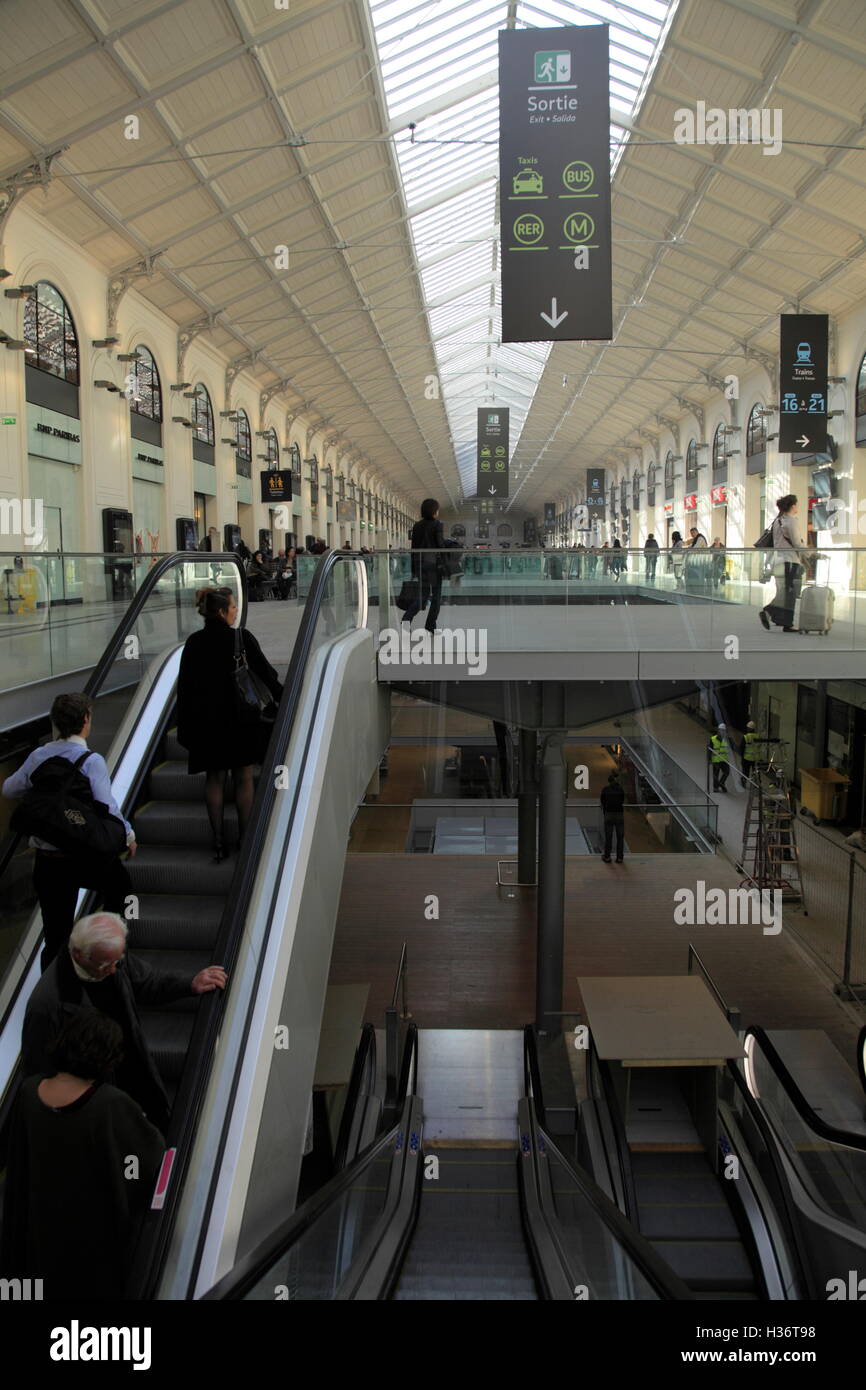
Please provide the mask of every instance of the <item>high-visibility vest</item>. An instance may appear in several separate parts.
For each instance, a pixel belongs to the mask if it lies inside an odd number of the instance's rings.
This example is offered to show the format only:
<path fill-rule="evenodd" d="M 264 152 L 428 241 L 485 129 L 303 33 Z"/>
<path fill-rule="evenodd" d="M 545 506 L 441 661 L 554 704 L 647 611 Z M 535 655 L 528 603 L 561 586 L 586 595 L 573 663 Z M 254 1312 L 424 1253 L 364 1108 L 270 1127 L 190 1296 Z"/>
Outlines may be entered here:
<path fill-rule="evenodd" d="M 710 741 L 712 752 L 712 763 L 724 763 L 729 761 L 730 755 L 730 750 L 726 739 L 714 734 Z"/>
<path fill-rule="evenodd" d="M 744 742 L 743 757 L 744 761 L 757 761 L 759 758 L 758 744 L 762 741 L 756 731 L 749 731 L 744 736 Z"/>

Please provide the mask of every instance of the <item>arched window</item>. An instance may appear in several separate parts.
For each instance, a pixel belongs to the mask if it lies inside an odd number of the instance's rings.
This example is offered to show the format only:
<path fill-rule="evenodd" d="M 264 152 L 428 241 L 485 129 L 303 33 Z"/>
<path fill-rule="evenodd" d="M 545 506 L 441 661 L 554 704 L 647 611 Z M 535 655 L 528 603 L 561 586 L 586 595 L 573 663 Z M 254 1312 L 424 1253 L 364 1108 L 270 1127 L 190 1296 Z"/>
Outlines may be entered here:
<path fill-rule="evenodd" d="M 669 450 L 666 455 L 664 465 L 664 473 L 665 499 L 671 499 L 674 495 L 674 463 L 672 451 Z"/>
<path fill-rule="evenodd" d="M 296 443 L 289 446 L 290 466 L 293 479 L 293 491 L 299 491 L 299 487 L 301 480 L 301 459 L 300 448 Z"/>
<path fill-rule="evenodd" d="M 145 346 L 139 345 L 134 349 L 138 359 L 132 364 L 128 386 L 132 388 L 129 396 L 131 412 L 155 423 L 161 423 L 163 419 L 162 396 L 160 377 L 153 355 Z"/>
<path fill-rule="evenodd" d="M 79 385 L 79 353 L 77 336 L 71 314 L 64 298 L 54 286 L 46 281 L 38 281 L 34 294 L 26 299 L 24 307 L 24 338 L 28 364 L 74 385 Z"/>
<path fill-rule="evenodd" d="M 624 516 L 629 512 L 629 491 L 627 478 L 623 477 L 620 486 L 620 513 Z"/>
<path fill-rule="evenodd" d="M 748 419 L 746 437 L 746 468 L 747 474 L 757 474 L 764 473 L 766 468 L 767 430 L 766 419 L 762 405 L 758 403 L 753 407 Z"/>
<path fill-rule="evenodd" d="M 632 506 L 634 510 L 638 510 L 640 506 L 640 477 L 639 470 L 635 468 L 632 479 Z"/>
<path fill-rule="evenodd" d="M 656 491 L 658 466 L 655 463 L 651 463 L 648 468 L 647 475 L 647 507 L 655 507 L 656 499 L 655 495 Z"/>
<path fill-rule="evenodd" d="M 689 443 L 686 456 L 686 477 L 687 481 L 692 481 L 697 478 L 698 468 L 698 449 L 696 440 L 692 438 Z"/>
<path fill-rule="evenodd" d="M 192 403 L 193 438 L 203 445 L 213 447 L 215 442 L 213 410 L 209 393 L 203 383 L 199 382 L 195 385 Z"/>
<path fill-rule="evenodd" d="M 618 515 L 618 494 L 616 485 L 612 483 L 610 490 L 610 509 L 611 517 L 615 519 Z"/>
<path fill-rule="evenodd" d="M 275 470 L 279 468 L 280 453 L 277 435 L 275 428 L 269 428 L 265 433 L 265 454 L 268 470 Z"/>
<path fill-rule="evenodd" d="M 326 505 L 333 506 L 333 467 L 327 466 L 323 469 L 324 475 L 324 483 L 326 499 Z"/>
<path fill-rule="evenodd" d="M 722 424 L 719 423 L 714 434 L 712 450 L 712 468 L 714 474 L 721 469 L 726 468 L 726 433 Z"/>
<path fill-rule="evenodd" d="M 337 483 L 337 501 L 344 501 L 346 494 L 346 482 L 345 475 L 339 474 L 336 479 Z"/>
<path fill-rule="evenodd" d="M 855 407 L 855 439 L 857 444 L 866 443 L 866 354 L 864 354 L 857 377 Z"/>
<path fill-rule="evenodd" d="M 234 423 L 235 427 L 236 453 L 236 474 L 247 478 L 251 477 L 252 451 L 251 431 L 249 419 L 245 410 L 241 408 L 238 412 Z"/>

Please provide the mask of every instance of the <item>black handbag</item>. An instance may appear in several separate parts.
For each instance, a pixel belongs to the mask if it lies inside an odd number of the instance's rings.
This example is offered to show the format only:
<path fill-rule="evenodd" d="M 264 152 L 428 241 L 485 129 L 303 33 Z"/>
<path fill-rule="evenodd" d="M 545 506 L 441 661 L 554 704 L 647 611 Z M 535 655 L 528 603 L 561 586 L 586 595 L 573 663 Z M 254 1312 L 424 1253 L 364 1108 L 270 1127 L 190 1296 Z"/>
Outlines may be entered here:
<path fill-rule="evenodd" d="M 86 750 L 70 767 L 70 760 L 57 756 L 48 759 L 31 774 L 31 787 L 15 810 L 10 820 L 10 827 L 18 833 L 42 839 L 62 852 L 95 854 L 108 858 L 121 854 L 126 848 L 127 838 L 125 825 L 104 804 L 95 800 L 89 782 L 80 769 L 92 750 Z"/>
<path fill-rule="evenodd" d="M 418 601 L 420 588 L 418 579 L 409 579 L 403 581 L 401 589 L 399 593 L 394 600 L 397 607 L 404 611 Z"/>
<path fill-rule="evenodd" d="M 763 549 L 774 548 L 773 527 L 778 519 L 776 517 L 771 524 L 762 534 L 754 544 L 754 548 Z"/>
<path fill-rule="evenodd" d="M 249 725 L 263 721 L 272 722 L 275 718 L 277 710 L 273 696 L 267 686 L 248 666 L 242 640 L 240 629 L 235 629 L 234 638 L 234 679 L 238 717 L 242 724 Z"/>

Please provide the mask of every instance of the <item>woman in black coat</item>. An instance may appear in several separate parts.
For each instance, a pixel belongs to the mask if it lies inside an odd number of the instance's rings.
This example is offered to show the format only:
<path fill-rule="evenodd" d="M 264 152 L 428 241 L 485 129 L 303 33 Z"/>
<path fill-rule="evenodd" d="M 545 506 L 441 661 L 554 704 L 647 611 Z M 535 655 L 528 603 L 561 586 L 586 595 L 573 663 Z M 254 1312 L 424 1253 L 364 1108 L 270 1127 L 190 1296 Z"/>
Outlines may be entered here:
<path fill-rule="evenodd" d="M 203 628 L 187 639 L 181 660 L 177 694 L 178 740 L 189 752 L 188 773 L 206 772 L 205 798 L 214 839 L 214 863 L 224 860 L 223 824 L 226 774 L 232 772 L 240 840 L 243 836 L 254 798 L 252 768 L 264 756 L 270 727 L 262 722 L 250 724 L 240 722 L 234 673 L 237 605 L 231 588 L 201 589 L 196 596 L 198 610 L 205 620 Z M 277 675 L 264 656 L 255 637 L 247 630 L 237 630 L 249 669 L 262 681 L 277 703 L 283 690 Z"/>
<path fill-rule="evenodd" d="M 421 506 L 421 518 L 414 524 L 411 534 L 412 562 L 412 572 L 417 588 L 416 600 L 405 610 L 402 621 L 410 624 L 414 618 L 424 607 L 429 599 L 430 606 L 425 623 L 425 629 L 431 633 L 435 631 L 441 603 L 442 571 L 438 556 L 429 552 L 445 549 L 442 522 L 438 519 L 439 505 L 437 499 L 425 499 Z"/>

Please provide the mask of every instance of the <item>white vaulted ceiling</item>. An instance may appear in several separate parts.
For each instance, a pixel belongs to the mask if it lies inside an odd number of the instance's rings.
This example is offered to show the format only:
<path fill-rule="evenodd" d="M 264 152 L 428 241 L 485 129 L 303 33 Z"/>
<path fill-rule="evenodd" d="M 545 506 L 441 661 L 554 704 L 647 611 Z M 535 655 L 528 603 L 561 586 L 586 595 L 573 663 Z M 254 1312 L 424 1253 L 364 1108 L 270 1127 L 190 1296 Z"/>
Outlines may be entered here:
<path fill-rule="evenodd" d="M 209 340 L 235 360 L 250 356 L 263 388 L 284 380 L 286 402 L 332 428 L 409 498 L 435 494 L 446 505 L 473 491 L 475 407 L 491 401 L 512 407 L 512 501 L 530 507 L 573 488 L 580 468 L 651 435 L 658 415 L 678 416 L 709 398 L 719 377 L 745 369 L 744 352 L 775 356 L 777 315 L 784 307 L 840 314 L 862 297 L 866 180 L 863 96 L 866 67 L 866 4 L 859 0 L 594 0 L 580 4 L 421 0 L 244 0 L 4 0 L 0 7 L 0 181 L 59 149 L 46 190 L 27 195 L 35 209 L 114 273 L 158 252 L 152 275 L 135 288 L 182 326 L 213 314 Z M 611 22 L 614 343 L 499 345 L 496 32 L 506 26 Z M 702 100 L 725 108 L 769 105 L 783 110 L 785 148 L 770 158 L 759 147 L 674 145 L 674 111 Z M 140 119 L 140 140 L 124 139 L 125 117 Z M 277 269 L 273 253 L 280 244 L 290 248 L 289 269 Z"/>

